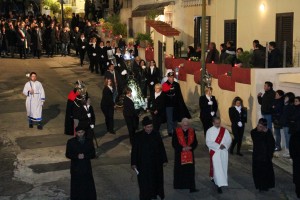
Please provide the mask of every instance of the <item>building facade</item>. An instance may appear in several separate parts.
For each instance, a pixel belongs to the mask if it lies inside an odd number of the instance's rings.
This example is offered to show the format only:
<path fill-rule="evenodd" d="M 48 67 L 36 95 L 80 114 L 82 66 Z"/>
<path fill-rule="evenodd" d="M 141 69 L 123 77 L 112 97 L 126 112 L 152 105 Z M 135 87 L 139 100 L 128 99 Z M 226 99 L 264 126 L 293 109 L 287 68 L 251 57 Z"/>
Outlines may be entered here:
<path fill-rule="evenodd" d="M 245 50 L 249 50 L 253 48 L 252 43 L 254 39 L 258 39 L 264 47 L 268 41 L 276 41 L 280 50 L 283 51 L 284 40 L 286 42 L 287 66 L 299 66 L 300 49 L 300 13 L 299 0 L 228 0 L 207 0 L 207 14 L 206 25 L 207 29 L 206 36 L 206 43 L 212 41 L 218 45 L 227 41 L 234 41 L 236 47 L 241 47 Z M 121 9 L 121 19 L 129 26 L 129 36 L 134 36 L 138 33 L 150 32 L 150 28 L 146 26 L 146 20 L 152 12 L 156 10 L 159 15 L 159 20 L 167 22 L 182 33 L 174 39 L 183 41 L 185 48 L 190 45 L 197 47 L 201 40 L 201 30 L 202 0 L 176 0 L 172 1 L 152 0 L 126 0 L 128 6 Z"/>

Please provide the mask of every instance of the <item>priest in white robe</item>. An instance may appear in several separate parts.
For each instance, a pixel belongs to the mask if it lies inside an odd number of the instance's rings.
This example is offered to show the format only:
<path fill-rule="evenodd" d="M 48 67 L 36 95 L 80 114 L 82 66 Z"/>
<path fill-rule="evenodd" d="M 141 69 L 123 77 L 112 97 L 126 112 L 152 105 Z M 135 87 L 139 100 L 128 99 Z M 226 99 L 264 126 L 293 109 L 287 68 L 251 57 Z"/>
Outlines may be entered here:
<path fill-rule="evenodd" d="M 229 133 L 225 128 L 221 127 L 221 121 L 219 117 L 214 117 L 213 120 L 213 125 L 212 127 L 208 129 L 206 136 L 206 145 L 207 145 L 209 149 L 210 159 L 210 175 L 211 179 L 216 185 L 218 189 L 218 193 L 222 193 L 222 191 L 221 187 L 226 186 L 228 186 L 227 174 L 228 166 L 228 151 L 230 147 L 232 140 L 232 139 Z"/>
<path fill-rule="evenodd" d="M 23 90 L 23 94 L 27 97 L 26 100 L 26 106 L 27 114 L 29 122 L 29 128 L 33 128 L 33 123 L 36 122 L 38 126 L 36 127 L 41 130 L 42 128 L 42 123 L 41 125 L 42 117 L 42 107 L 44 103 L 45 99 L 45 93 L 42 84 L 38 81 L 37 80 L 37 75 L 35 72 L 31 72 L 30 75 L 30 79 L 25 85 Z"/>

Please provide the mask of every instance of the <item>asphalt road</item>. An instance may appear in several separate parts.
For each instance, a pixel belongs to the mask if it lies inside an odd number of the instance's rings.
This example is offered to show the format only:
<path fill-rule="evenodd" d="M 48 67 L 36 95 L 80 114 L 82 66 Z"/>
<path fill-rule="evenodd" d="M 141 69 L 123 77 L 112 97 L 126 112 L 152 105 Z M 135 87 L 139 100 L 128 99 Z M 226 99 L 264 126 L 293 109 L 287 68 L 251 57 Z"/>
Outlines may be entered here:
<path fill-rule="evenodd" d="M 138 189 L 136 175 L 130 168 L 130 144 L 121 109 L 115 112 L 116 135 L 106 134 L 103 117 L 99 107 L 102 90 L 103 78 L 96 74 L 92 74 L 87 70 L 88 66 L 80 67 L 78 58 L 61 56 L 53 58 L 31 59 L 22 60 L 18 59 L 0 59 L 0 159 L 0 199 L 34 199 L 43 200 L 53 199 L 58 200 L 69 199 L 69 185 L 70 181 L 69 162 L 65 157 L 65 145 L 70 136 L 63 135 L 65 110 L 67 96 L 75 81 L 79 79 L 86 82 L 96 114 L 96 135 L 100 146 L 97 150 L 99 157 L 92 161 L 94 177 L 97 191 L 98 199 L 105 200 L 133 200 L 138 199 Z M 173 151 L 170 138 L 164 136 L 164 143 L 167 151 L 169 162 L 164 171 L 166 200 L 207 199 L 233 199 L 250 200 L 254 199 L 265 200 L 296 199 L 290 171 L 275 165 L 276 187 L 270 191 L 261 193 L 255 190 L 252 177 L 251 166 L 251 153 L 247 150 L 252 148 L 244 144 L 243 149 L 244 157 L 230 156 L 229 161 L 229 187 L 223 188 L 223 194 L 217 194 L 216 189 L 209 180 L 208 176 L 209 164 L 208 152 L 204 145 L 201 124 L 195 112 L 192 125 L 196 130 L 200 144 L 196 150 L 196 183 L 199 193 L 190 194 L 188 190 L 176 190 L 172 189 L 173 173 Z M 42 131 L 35 129 L 29 129 L 25 109 L 25 97 L 21 94 L 27 79 L 24 74 L 28 71 L 37 71 L 39 81 L 43 84 L 46 94 L 46 101 L 43 112 L 44 122 L 44 127 Z M 285 160 L 286 168 L 290 169 L 290 162 Z M 284 162 L 275 158 L 277 163 Z M 166 133 L 164 125 L 162 133 Z"/>

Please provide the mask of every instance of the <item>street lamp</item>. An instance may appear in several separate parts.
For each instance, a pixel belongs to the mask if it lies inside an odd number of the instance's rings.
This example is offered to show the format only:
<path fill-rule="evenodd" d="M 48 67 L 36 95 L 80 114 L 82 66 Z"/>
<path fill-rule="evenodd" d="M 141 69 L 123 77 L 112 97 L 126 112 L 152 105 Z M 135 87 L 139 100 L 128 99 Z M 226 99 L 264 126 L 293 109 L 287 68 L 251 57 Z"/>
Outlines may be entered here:
<path fill-rule="evenodd" d="M 64 10 L 63 6 L 64 2 L 63 0 L 60 0 L 61 8 L 61 16 L 62 20 L 61 18 L 62 24 L 63 28 L 64 26 Z"/>
<path fill-rule="evenodd" d="M 204 79 L 204 73 L 206 72 L 205 59 L 205 49 L 206 43 L 205 45 L 206 35 L 206 0 L 202 0 L 202 11 L 201 28 L 201 69 L 203 73 L 201 73 L 201 77 L 200 82 Z M 204 95 L 205 93 L 205 86 L 202 82 L 201 84 L 201 95 Z"/>

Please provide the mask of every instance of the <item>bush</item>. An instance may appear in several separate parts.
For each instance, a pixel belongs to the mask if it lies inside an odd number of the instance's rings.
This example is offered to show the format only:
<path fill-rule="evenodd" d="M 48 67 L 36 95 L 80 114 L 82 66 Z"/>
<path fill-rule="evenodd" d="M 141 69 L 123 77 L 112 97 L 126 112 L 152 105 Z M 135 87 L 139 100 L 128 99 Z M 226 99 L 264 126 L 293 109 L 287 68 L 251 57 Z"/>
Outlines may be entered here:
<path fill-rule="evenodd" d="M 136 40 L 140 42 L 141 41 L 147 41 L 151 43 L 152 45 L 153 43 L 153 41 L 151 37 L 151 34 L 145 33 L 146 34 L 141 33 L 137 33 L 137 35 Z"/>

